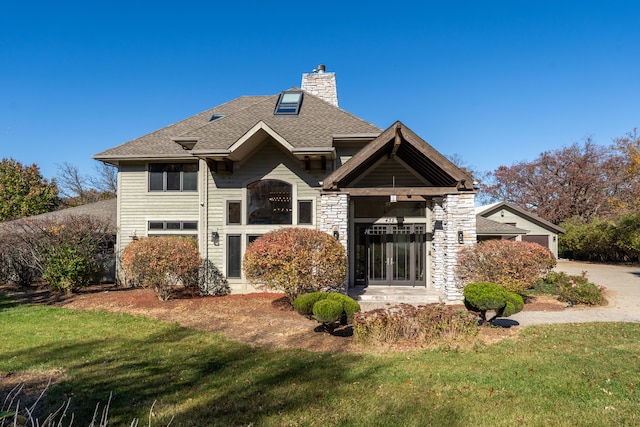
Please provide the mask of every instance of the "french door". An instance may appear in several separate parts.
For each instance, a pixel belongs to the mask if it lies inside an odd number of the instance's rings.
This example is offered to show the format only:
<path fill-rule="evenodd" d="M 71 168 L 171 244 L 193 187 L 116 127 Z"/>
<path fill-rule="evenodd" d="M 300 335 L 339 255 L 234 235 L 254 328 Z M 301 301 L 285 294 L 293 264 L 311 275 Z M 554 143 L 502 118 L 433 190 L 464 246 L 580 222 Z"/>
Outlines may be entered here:
<path fill-rule="evenodd" d="M 368 285 L 393 285 L 426 286 L 426 237 L 424 224 L 356 224 L 356 229 L 359 235 L 356 251 L 356 263 L 359 267 L 360 281 L 364 280 Z"/>

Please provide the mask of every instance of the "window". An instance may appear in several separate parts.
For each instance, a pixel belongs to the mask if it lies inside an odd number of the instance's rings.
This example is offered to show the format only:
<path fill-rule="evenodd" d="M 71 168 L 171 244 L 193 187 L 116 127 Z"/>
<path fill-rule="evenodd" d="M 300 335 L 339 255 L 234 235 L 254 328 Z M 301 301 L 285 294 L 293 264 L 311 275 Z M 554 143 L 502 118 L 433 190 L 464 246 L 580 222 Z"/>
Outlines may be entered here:
<path fill-rule="evenodd" d="M 227 201 L 227 224 L 241 224 L 241 201 Z"/>
<path fill-rule="evenodd" d="M 148 221 L 148 230 L 153 231 L 175 231 L 177 230 L 182 231 L 193 230 L 197 230 L 198 221 Z"/>
<path fill-rule="evenodd" d="M 279 115 L 298 115 L 300 107 L 302 102 L 303 94 L 301 91 L 286 91 L 281 93 L 274 114 Z"/>
<path fill-rule="evenodd" d="M 241 278 L 241 261 L 242 255 L 241 250 L 241 235 L 227 235 L 227 278 Z"/>
<path fill-rule="evenodd" d="M 247 235 L 247 245 L 251 244 L 252 243 L 260 237 L 262 236 L 260 235 Z"/>
<path fill-rule="evenodd" d="M 261 181 L 257 181 L 247 186 L 247 224 L 292 224 L 292 185 L 278 180 L 265 180 Z"/>
<path fill-rule="evenodd" d="M 174 164 L 158 163 L 151 163 L 149 166 L 149 191 L 197 191 L 197 181 L 198 165 L 195 163 L 178 163 Z"/>
<path fill-rule="evenodd" d="M 312 211 L 313 202 L 309 200 L 298 201 L 298 224 L 312 224 L 313 220 Z"/>

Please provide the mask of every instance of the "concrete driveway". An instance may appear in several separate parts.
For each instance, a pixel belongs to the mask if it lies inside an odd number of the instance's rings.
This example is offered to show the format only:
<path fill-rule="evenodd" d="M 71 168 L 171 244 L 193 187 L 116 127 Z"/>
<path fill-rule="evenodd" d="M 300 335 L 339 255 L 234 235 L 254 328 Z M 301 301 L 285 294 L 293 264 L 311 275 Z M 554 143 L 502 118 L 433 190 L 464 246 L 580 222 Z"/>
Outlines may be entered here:
<path fill-rule="evenodd" d="M 560 260 L 555 269 L 572 275 L 580 275 L 583 271 L 587 272 L 588 279 L 593 283 L 606 287 L 605 296 L 609 302 L 607 306 L 593 308 L 580 306 L 568 308 L 559 312 L 540 311 L 536 312 L 520 312 L 507 319 L 516 321 L 523 326 L 529 325 L 553 323 L 594 322 L 640 322 L 640 266 L 619 266 Z"/>

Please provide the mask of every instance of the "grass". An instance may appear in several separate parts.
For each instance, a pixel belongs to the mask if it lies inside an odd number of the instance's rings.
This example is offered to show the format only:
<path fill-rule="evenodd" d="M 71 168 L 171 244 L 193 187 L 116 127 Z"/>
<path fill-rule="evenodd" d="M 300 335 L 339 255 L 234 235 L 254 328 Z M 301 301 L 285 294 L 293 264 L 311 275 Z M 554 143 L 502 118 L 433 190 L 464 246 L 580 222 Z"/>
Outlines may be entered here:
<path fill-rule="evenodd" d="M 450 349 L 378 354 L 331 354 L 292 350 L 284 351 L 250 347 L 216 335 L 186 329 L 174 324 L 127 315 L 71 310 L 45 306 L 18 305 L 0 294 L 0 372 L 42 372 L 64 370 L 64 380 L 52 387 L 48 397 L 49 408 L 57 407 L 70 396 L 77 426 L 87 425 L 97 403 L 106 403 L 112 391 L 109 425 L 129 425 L 134 416 L 146 423 L 150 406 L 156 401 L 152 425 L 164 425 L 175 415 L 172 426 L 204 425 L 209 426 L 336 426 L 367 425 L 386 426 L 547 425 L 639 425 L 640 324 L 605 323 L 554 325 L 525 328 L 517 339 L 465 350 Z"/>

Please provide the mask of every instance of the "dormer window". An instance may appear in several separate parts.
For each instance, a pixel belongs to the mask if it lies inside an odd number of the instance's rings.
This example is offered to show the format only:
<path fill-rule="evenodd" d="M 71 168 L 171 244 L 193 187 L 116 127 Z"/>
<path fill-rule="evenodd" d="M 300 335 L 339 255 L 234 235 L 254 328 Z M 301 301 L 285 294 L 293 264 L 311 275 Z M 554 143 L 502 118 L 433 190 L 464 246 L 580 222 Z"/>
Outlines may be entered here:
<path fill-rule="evenodd" d="M 281 93 L 274 114 L 279 115 L 297 115 L 299 112 L 303 97 L 303 93 L 300 91 L 286 91 Z"/>

